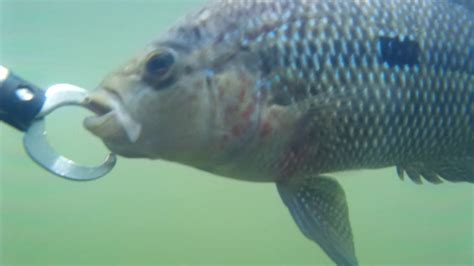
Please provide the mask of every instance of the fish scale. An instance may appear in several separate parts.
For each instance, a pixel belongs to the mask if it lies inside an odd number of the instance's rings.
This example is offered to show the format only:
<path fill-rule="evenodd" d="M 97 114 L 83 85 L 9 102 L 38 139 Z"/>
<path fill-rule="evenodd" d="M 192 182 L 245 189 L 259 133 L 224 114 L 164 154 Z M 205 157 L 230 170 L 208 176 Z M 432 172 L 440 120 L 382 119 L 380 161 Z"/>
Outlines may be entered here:
<path fill-rule="evenodd" d="M 252 3 L 260 7 L 255 12 L 272 12 L 267 16 L 258 16 L 229 34 L 241 39 L 241 45 L 260 55 L 262 63 L 262 77 L 270 81 L 272 94 L 276 104 L 293 106 L 301 112 L 311 112 L 316 101 L 322 96 L 344 100 L 342 106 L 329 115 L 335 120 L 334 129 L 326 129 L 318 121 L 301 126 L 329 130 L 338 137 L 333 140 L 309 139 L 305 146 L 320 146 L 319 142 L 326 142 L 323 149 L 311 149 L 303 155 L 308 166 L 298 165 L 319 172 L 327 172 L 357 168 L 375 168 L 417 160 L 431 159 L 452 154 L 462 155 L 470 153 L 473 141 L 472 126 L 472 110 L 474 46 L 470 37 L 474 34 L 473 20 L 463 8 L 454 8 L 453 12 L 443 12 L 448 4 L 429 1 L 391 1 L 281 1 Z M 249 10 L 244 0 L 241 5 L 230 2 L 237 15 Z M 372 129 L 379 129 L 375 135 Z"/>
<path fill-rule="evenodd" d="M 202 32 L 215 35 L 215 45 L 238 43 L 239 49 L 247 49 L 260 56 L 262 80 L 269 84 L 274 103 L 294 107 L 300 112 L 308 112 L 320 97 L 342 98 L 347 108 L 340 108 L 333 113 L 334 119 L 343 116 L 348 123 L 339 123 L 334 133 L 350 139 L 339 138 L 333 145 L 339 145 L 338 140 L 348 144 L 329 149 L 337 153 L 313 154 L 305 152 L 306 161 L 314 171 L 327 172 L 354 168 L 379 167 L 402 163 L 406 160 L 422 159 L 454 153 L 467 154 L 466 146 L 472 146 L 472 106 L 474 59 L 474 20 L 463 6 L 454 7 L 447 2 L 421 0 L 405 1 L 400 0 L 378 1 L 218 1 L 200 12 L 207 15 L 195 27 L 200 27 Z M 382 128 L 379 135 L 368 135 L 373 128 Z M 383 149 L 379 143 L 388 143 Z M 384 122 L 383 126 L 373 122 Z M 322 126 L 316 123 L 308 126 Z"/>

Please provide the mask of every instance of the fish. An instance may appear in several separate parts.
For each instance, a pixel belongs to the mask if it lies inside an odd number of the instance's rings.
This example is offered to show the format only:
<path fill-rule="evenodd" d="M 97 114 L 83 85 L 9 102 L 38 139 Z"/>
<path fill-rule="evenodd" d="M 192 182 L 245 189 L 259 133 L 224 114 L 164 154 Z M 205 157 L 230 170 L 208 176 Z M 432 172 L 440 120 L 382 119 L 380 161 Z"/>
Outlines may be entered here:
<path fill-rule="evenodd" d="M 474 8 L 470 0 L 342 0 L 336 1 L 314 0 L 213 0 L 180 20 L 125 64 L 109 74 L 90 96 L 87 104 L 97 113 L 84 121 L 85 127 L 102 140 L 111 151 L 125 157 L 158 159 L 180 163 L 221 176 L 245 181 L 275 183 L 280 196 L 303 235 L 315 243 L 338 265 L 358 265 L 348 206 L 343 188 L 330 174 L 342 171 L 395 167 L 401 180 L 406 176 L 416 184 L 452 182 L 474 183 Z"/>

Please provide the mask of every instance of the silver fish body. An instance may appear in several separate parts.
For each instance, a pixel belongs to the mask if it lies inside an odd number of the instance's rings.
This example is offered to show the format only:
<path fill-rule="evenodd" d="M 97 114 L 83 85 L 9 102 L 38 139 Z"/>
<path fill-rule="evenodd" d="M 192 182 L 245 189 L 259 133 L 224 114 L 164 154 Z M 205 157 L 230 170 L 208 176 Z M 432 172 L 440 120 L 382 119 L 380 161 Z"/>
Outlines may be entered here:
<path fill-rule="evenodd" d="M 92 118 L 85 124 L 91 131 L 103 139 L 109 148 L 125 156 L 159 158 L 180 162 L 221 175 L 244 180 L 276 182 L 281 196 L 304 235 L 317 243 L 339 265 L 357 265 L 344 192 L 335 180 L 320 175 L 335 171 L 396 166 L 401 178 L 405 173 L 415 182 L 474 181 L 474 9 L 470 1 L 392 0 L 345 0 L 335 1 L 309 0 L 241 1 L 223 0 L 211 3 L 184 19 L 127 64 L 106 78 L 97 94 L 91 101 L 103 106 L 121 105 L 120 111 L 129 114 L 115 117 L 109 114 L 106 122 Z M 113 94 L 113 103 L 107 103 L 103 95 Z M 126 138 L 132 125 L 135 138 Z M 130 117 L 126 123 L 116 117 Z"/>

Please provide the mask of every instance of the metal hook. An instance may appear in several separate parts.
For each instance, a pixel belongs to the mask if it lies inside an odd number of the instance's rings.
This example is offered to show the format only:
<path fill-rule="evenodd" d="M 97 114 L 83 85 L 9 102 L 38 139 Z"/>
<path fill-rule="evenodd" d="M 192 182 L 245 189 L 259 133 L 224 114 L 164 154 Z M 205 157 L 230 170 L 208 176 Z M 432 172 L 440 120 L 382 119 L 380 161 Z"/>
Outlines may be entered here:
<path fill-rule="evenodd" d="M 32 159 L 41 166 L 52 173 L 65 178 L 73 180 L 92 180 L 101 177 L 109 172 L 116 165 L 116 156 L 113 154 L 109 154 L 101 165 L 93 167 L 78 165 L 73 161 L 60 155 L 50 146 L 45 129 L 45 116 L 63 106 L 75 105 L 90 109 L 86 103 L 88 93 L 85 89 L 69 84 L 57 84 L 49 87 L 45 92 L 31 83 L 12 73 L 9 69 L 0 65 L 0 120 L 12 126 L 21 131 L 26 132 L 24 136 L 24 144 L 25 148 Z"/>
<path fill-rule="evenodd" d="M 45 125 L 44 118 L 36 121 L 30 126 L 23 139 L 25 148 L 32 159 L 45 169 L 52 173 L 70 180 L 85 181 L 97 179 L 107 174 L 116 165 L 116 156 L 113 154 L 109 154 L 101 165 L 94 167 L 82 166 L 67 158 L 58 154 L 50 145 L 47 140 L 47 134 L 45 130 Z"/>
<path fill-rule="evenodd" d="M 46 100 L 37 118 L 31 125 L 24 136 L 24 144 L 25 148 L 32 159 L 41 166 L 52 173 L 67 179 L 82 181 L 93 180 L 101 177 L 108 173 L 116 165 L 116 156 L 113 154 L 109 154 L 101 165 L 94 167 L 82 166 L 67 158 L 58 154 L 50 145 L 47 139 L 44 117 L 59 108 L 65 106 L 81 106 L 87 108 L 84 102 L 88 94 L 86 90 L 70 84 L 58 84 L 50 87 L 45 91 Z"/>

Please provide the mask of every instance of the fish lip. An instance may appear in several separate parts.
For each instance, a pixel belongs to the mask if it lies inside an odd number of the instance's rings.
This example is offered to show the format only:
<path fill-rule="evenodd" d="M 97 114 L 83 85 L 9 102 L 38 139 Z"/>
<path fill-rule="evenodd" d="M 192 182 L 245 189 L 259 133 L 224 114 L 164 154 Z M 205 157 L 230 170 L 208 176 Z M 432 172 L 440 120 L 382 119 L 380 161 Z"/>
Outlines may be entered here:
<path fill-rule="evenodd" d="M 91 93 L 84 101 L 83 105 L 91 111 L 95 113 L 99 117 L 105 115 L 115 110 L 119 109 L 120 106 L 123 106 L 123 100 L 120 95 L 116 92 L 112 90 L 103 87 L 101 91 Z"/>
<path fill-rule="evenodd" d="M 104 87 L 97 90 L 91 93 L 85 100 L 83 106 L 84 106 L 95 114 L 95 116 L 86 117 L 83 123 L 85 128 L 87 129 L 97 136 L 102 137 L 101 132 L 107 123 L 111 123 L 116 117 L 118 112 L 123 110 L 123 101 L 118 93 L 110 89 Z"/>
<path fill-rule="evenodd" d="M 94 124 L 96 128 L 101 120 L 105 122 L 105 118 L 107 117 L 110 119 L 113 117 L 112 114 L 117 114 L 120 112 L 126 112 L 123 99 L 121 95 L 117 92 L 107 87 L 99 87 L 96 91 L 92 92 L 84 101 L 83 105 L 95 114 L 95 116 L 88 117 L 85 121 L 85 128 L 89 129 L 88 125 Z"/>
<path fill-rule="evenodd" d="M 95 116 L 87 117 L 83 123 L 84 127 L 103 140 L 110 139 L 108 140 L 128 139 L 128 142 L 135 143 L 140 137 L 142 130 L 142 125 L 133 119 L 126 108 L 122 97 L 116 91 L 105 88 L 101 88 L 95 92 L 91 93 L 84 103 L 84 106 L 96 114 Z"/>
<path fill-rule="evenodd" d="M 115 111 L 111 111 L 99 116 L 95 116 L 87 117 L 84 120 L 84 127 L 90 131 L 94 134 L 100 137 L 102 137 L 101 131 L 106 124 L 111 122 L 114 118 L 115 120 L 116 113 Z"/>

